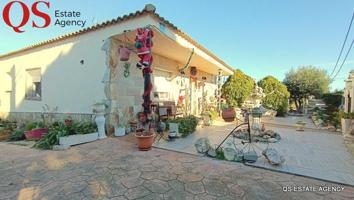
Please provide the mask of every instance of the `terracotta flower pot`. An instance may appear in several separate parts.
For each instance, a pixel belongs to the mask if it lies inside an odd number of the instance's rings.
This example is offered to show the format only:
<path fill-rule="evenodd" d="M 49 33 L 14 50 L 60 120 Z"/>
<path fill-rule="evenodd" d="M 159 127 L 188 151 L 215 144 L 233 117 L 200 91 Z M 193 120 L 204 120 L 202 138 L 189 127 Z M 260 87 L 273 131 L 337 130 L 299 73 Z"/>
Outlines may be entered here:
<path fill-rule="evenodd" d="M 142 133 L 135 133 L 135 137 L 137 138 L 137 142 L 139 150 L 142 151 L 147 151 L 151 149 L 154 139 L 155 134 L 153 133 L 144 134 Z"/>
<path fill-rule="evenodd" d="M 39 139 L 41 138 L 49 131 L 48 128 L 40 128 L 38 129 L 34 129 L 30 131 L 25 132 L 26 139 Z"/>
<path fill-rule="evenodd" d="M 234 108 L 226 108 L 228 109 L 224 109 L 222 112 L 222 118 L 225 120 L 223 121 L 230 122 L 234 121 L 236 116 L 236 112 L 235 112 Z"/>
<path fill-rule="evenodd" d="M 130 51 L 129 49 L 125 47 L 120 47 L 122 48 L 119 48 L 120 61 L 128 61 L 130 56 Z"/>
<path fill-rule="evenodd" d="M 73 120 L 69 119 L 65 119 L 64 122 L 66 126 L 71 126 L 73 124 Z"/>

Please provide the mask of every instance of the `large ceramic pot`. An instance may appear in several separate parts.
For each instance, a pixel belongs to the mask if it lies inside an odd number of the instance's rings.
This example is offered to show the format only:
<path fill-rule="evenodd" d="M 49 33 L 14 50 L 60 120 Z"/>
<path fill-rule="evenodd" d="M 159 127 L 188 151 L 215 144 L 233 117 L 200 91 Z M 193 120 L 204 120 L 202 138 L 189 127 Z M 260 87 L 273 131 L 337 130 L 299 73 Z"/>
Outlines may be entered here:
<path fill-rule="evenodd" d="M 155 134 L 150 132 L 151 133 L 135 133 L 135 137 L 137 138 L 137 142 L 139 150 L 142 151 L 146 151 L 151 150 L 154 139 Z"/>
<path fill-rule="evenodd" d="M 48 133 L 49 129 L 47 128 L 40 128 L 38 129 L 34 129 L 30 131 L 25 132 L 26 139 L 39 139 L 43 137 L 44 135 Z"/>
<path fill-rule="evenodd" d="M 230 122 L 234 121 L 236 116 L 236 112 L 235 112 L 234 108 L 226 108 L 228 109 L 224 109 L 222 112 L 222 118 L 225 120 L 223 121 Z"/>

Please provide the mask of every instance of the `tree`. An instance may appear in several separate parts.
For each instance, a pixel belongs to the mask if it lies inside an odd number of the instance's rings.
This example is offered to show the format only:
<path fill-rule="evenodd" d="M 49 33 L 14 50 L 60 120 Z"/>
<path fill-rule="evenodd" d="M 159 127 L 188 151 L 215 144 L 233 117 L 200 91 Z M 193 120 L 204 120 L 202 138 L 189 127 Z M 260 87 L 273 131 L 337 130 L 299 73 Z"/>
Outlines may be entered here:
<path fill-rule="evenodd" d="M 229 106 L 236 107 L 240 107 L 241 105 L 245 100 L 251 94 L 254 84 L 254 80 L 249 76 L 245 74 L 240 70 L 236 69 L 238 70 L 235 70 L 233 75 L 229 76 L 227 80 L 222 87 L 222 97 L 225 98 Z"/>
<path fill-rule="evenodd" d="M 274 77 L 272 76 L 267 76 L 258 82 L 258 86 L 262 88 L 264 93 L 266 95 L 262 101 L 263 106 L 277 111 L 280 114 L 285 114 L 286 110 L 288 106 L 288 100 L 290 96 L 290 94 L 288 91 L 286 86 L 281 82 Z"/>
<path fill-rule="evenodd" d="M 312 66 L 303 66 L 296 69 L 296 70 L 292 69 L 287 73 L 285 78 L 284 83 L 287 87 L 290 93 L 290 97 L 294 102 L 298 111 L 301 108 L 304 100 L 308 99 L 309 95 L 313 95 L 318 98 L 323 94 L 328 92 L 329 90 L 330 78 L 327 74 L 325 70 L 319 69 Z"/>
<path fill-rule="evenodd" d="M 323 94 L 322 98 L 327 106 L 330 108 L 335 108 L 339 109 L 337 108 L 342 104 L 343 92 L 344 91 L 333 91 L 335 92 Z"/>

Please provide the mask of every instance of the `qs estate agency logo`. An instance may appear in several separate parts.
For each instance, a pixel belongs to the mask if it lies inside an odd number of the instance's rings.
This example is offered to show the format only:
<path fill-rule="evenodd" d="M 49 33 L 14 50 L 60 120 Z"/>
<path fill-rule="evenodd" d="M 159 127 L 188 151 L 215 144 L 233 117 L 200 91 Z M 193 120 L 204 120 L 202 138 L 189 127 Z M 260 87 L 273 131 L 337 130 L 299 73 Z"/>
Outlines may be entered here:
<path fill-rule="evenodd" d="M 34 1 L 30 3 L 17 0 L 7 2 L 2 9 L 2 16 L 4 23 L 16 33 L 24 33 L 28 28 L 39 29 L 43 29 L 48 27 L 52 24 L 59 27 L 64 28 L 70 26 L 77 26 L 83 28 L 86 24 L 86 20 L 81 20 L 81 12 L 77 11 L 67 11 L 57 10 L 51 11 L 51 5 L 50 1 Z M 52 11 L 54 18 L 53 20 L 50 14 Z M 31 27 L 27 26 L 30 22 Z"/>
<path fill-rule="evenodd" d="M 45 28 L 49 26 L 51 22 L 51 18 L 49 14 L 47 13 L 50 8 L 50 2 L 44 1 L 39 1 L 35 2 L 31 5 L 27 5 L 27 4 L 21 1 L 9 1 L 11 2 L 7 3 L 3 9 L 2 13 L 3 19 L 6 25 L 12 28 L 15 32 L 20 33 L 21 33 L 25 32 L 24 27 L 29 22 L 31 14 L 44 20 L 44 24 L 37 24 L 35 20 L 32 20 L 32 27 L 35 28 Z M 38 9 L 38 4 L 42 4 L 49 9 L 46 11 L 42 11 Z M 19 6 L 23 13 L 19 12 L 15 13 L 11 12 L 14 8 L 15 6 Z M 16 24 L 13 19 L 14 15 L 20 17 L 20 22 Z"/>

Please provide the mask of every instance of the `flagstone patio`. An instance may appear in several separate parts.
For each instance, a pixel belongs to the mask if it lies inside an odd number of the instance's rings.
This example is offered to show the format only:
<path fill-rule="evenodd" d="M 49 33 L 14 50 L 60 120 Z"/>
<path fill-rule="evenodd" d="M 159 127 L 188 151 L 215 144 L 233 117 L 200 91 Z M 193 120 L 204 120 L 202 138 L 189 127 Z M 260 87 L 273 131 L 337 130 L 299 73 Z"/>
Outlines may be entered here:
<path fill-rule="evenodd" d="M 248 164 L 254 166 L 291 173 L 337 182 L 347 184 L 354 185 L 354 159 L 346 147 L 342 136 L 338 133 L 317 129 L 307 117 L 288 117 L 286 118 L 275 118 L 274 120 L 266 121 L 266 129 L 274 130 L 280 134 L 282 138 L 279 142 L 270 144 L 270 147 L 274 148 L 283 155 L 286 161 L 282 166 L 273 166 L 262 156 L 256 163 Z M 220 144 L 226 136 L 236 125 L 222 122 L 217 122 L 215 125 L 198 129 L 195 133 L 185 138 L 178 139 L 172 142 L 167 142 L 162 140 L 154 145 L 161 148 L 182 152 L 198 155 L 194 146 L 195 141 L 202 137 L 208 137 L 212 145 Z M 296 131 L 295 123 L 299 120 L 307 122 L 306 128 L 304 132 Z M 257 142 L 256 149 L 261 156 L 261 150 L 267 147 Z M 237 147 L 242 149 L 242 145 Z"/>
<path fill-rule="evenodd" d="M 70 148 L 69 150 L 57 152 L 53 151 L 41 151 L 27 147 L 4 143 L 0 143 L 0 199 L 15 199 L 19 200 L 46 199 L 113 199 L 117 200 L 132 199 L 193 199 L 197 200 L 218 199 L 322 199 L 352 199 L 354 195 L 354 187 L 347 186 L 286 174 L 246 166 L 242 164 L 223 161 L 218 161 L 197 156 L 157 149 L 146 152 L 140 152 L 135 145 L 117 138 L 108 138 L 103 140 Z M 312 192 L 305 191 L 285 192 L 289 190 L 300 189 L 305 190 L 316 190 Z M 320 191 L 320 189 L 335 189 L 340 191 Z"/>

